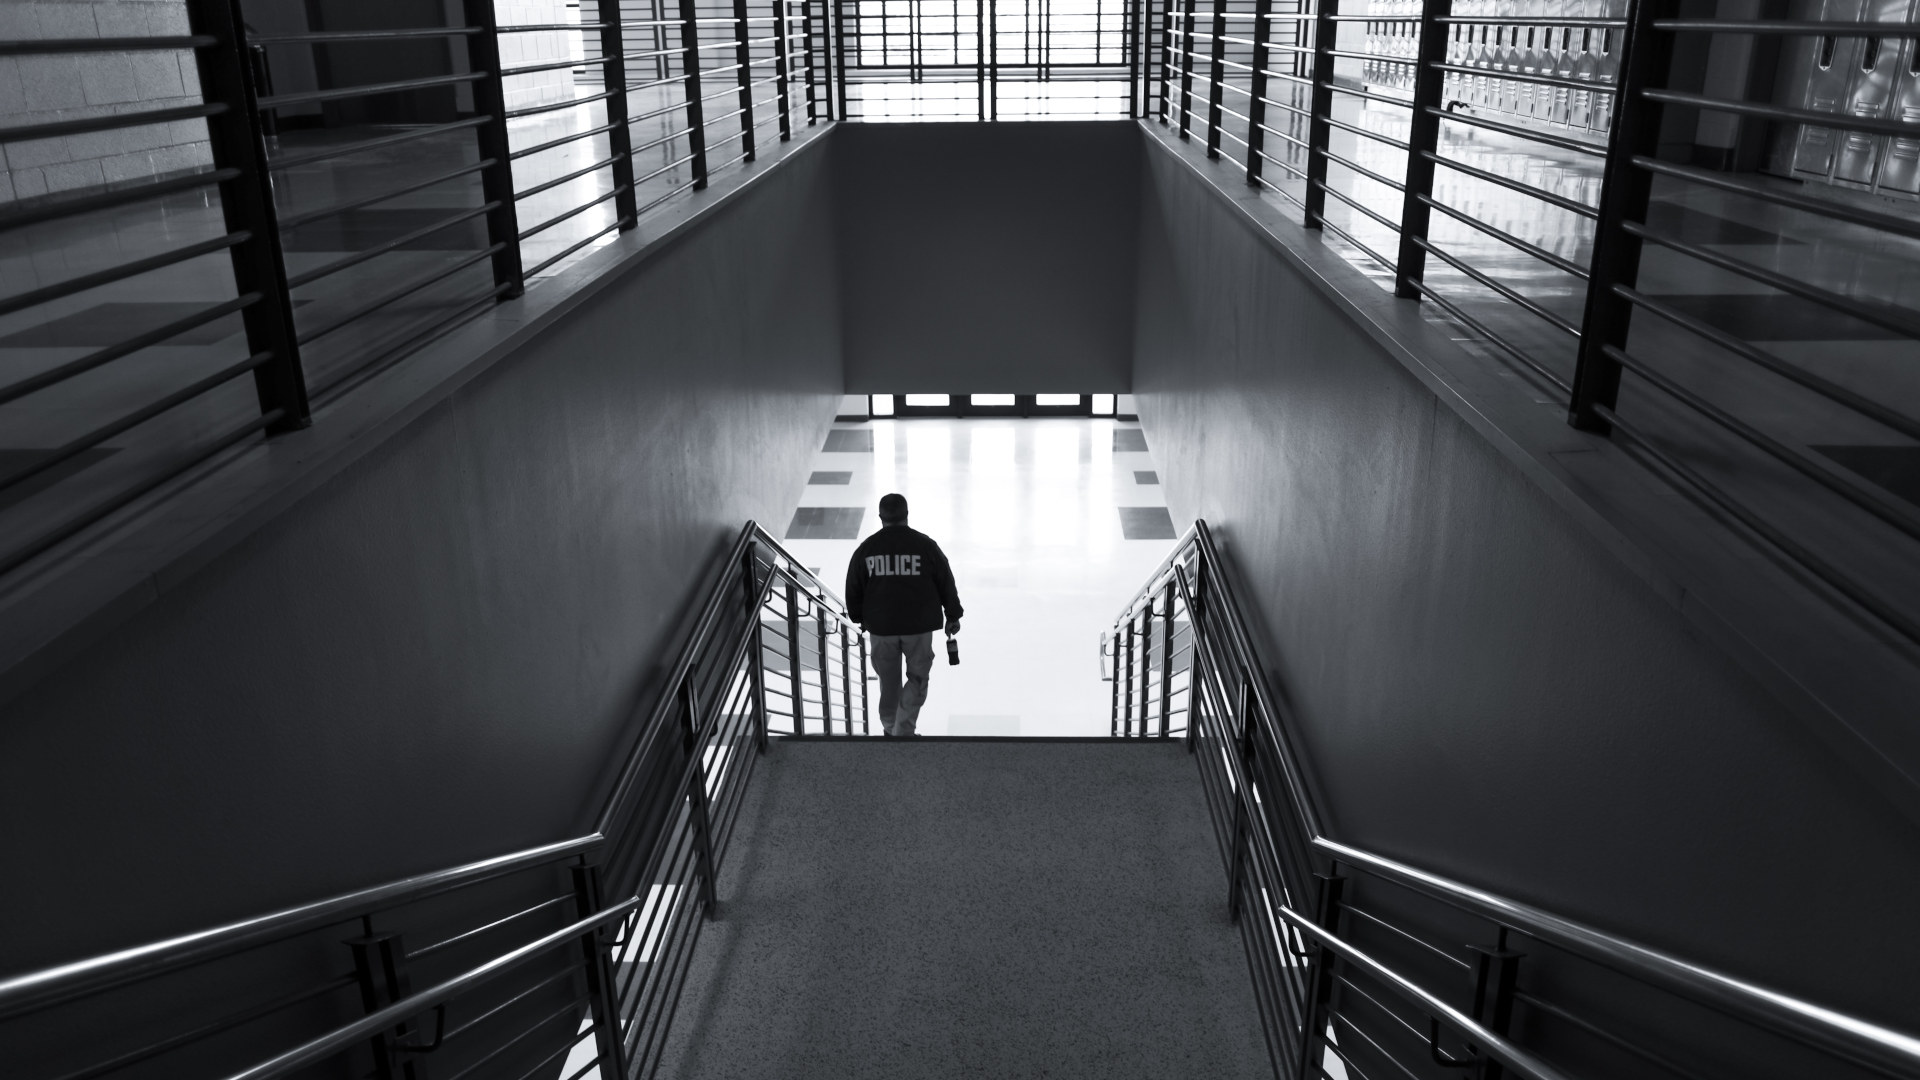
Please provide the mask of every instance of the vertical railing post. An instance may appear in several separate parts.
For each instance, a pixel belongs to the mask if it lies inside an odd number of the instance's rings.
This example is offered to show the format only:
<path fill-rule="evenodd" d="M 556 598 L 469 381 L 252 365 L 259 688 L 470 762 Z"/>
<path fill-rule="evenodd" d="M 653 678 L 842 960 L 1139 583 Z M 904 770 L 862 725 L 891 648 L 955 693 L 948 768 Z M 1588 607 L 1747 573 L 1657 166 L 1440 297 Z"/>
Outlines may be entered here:
<path fill-rule="evenodd" d="M 751 621 L 749 670 L 753 700 L 757 718 L 757 749 L 764 754 L 768 745 L 769 718 L 767 708 L 764 671 L 765 667 L 764 622 L 758 569 L 758 541 L 749 541 L 746 547 L 744 561 L 744 581 L 747 618 Z"/>
<path fill-rule="evenodd" d="M 472 83 L 476 112 L 488 119 L 475 130 L 480 159 L 491 163 L 481 172 L 482 200 L 495 206 L 486 216 L 489 246 L 499 246 L 490 259 L 495 285 L 505 287 L 503 298 L 519 297 L 525 287 L 504 91 L 504 77 L 500 58 L 494 0 L 463 0 L 466 25 L 480 27 L 482 31 L 465 37 L 471 67 L 485 76 Z"/>
<path fill-rule="evenodd" d="M 1475 954 L 1475 991 L 1471 1016 L 1496 1034 L 1504 1036 L 1510 1031 L 1517 989 L 1518 965 L 1524 954 L 1508 949 L 1507 928 L 1501 926 L 1496 944 L 1492 949 L 1469 945 L 1468 950 Z M 1503 1065 L 1495 1060 L 1486 1060 L 1479 1080 L 1502 1080 L 1507 1074 Z"/>
<path fill-rule="evenodd" d="M 853 707 L 851 693 L 851 680 L 849 630 L 848 623 L 838 622 L 840 649 L 843 705 L 848 736 L 853 736 Z"/>
<path fill-rule="evenodd" d="M 847 118 L 848 97 L 847 90 L 847 60 L 845 52 L 845 15 L 843 0 L 829 0 L 832 6 L 832 39 L 829 63 L 834 89 L 836 105 L 835 119 L 843 120 Z"/>
<path fill-rule="evenodd" d="M 1149 734 L 1149 723 L 1151 714 L 1152 660 L 1153 626 L 1155 613 L 1153 596 L 1149 593 L 1141 618 L 1141 665 L 1139 695 L 1140 736 L 1145 737 Z"/>
<path fill-rule="evenodd" d="M 603 930 L 595 930 L 582 936 L 583 963 L 588 983 L 589 1007 L 592 1018 L 600 1077 L 614 1078 L 627 1076 L 615 979 Z M 598 866 L 576 866 L 571 868 L 578 917 L 584 918 L 603 910 Z"/>
<path fill-rule="evenodd" d="M 1325 1036 L 1334 988 L 1334 959 L 1331 949 L 1310 945 L 1311 953 L 1308 997 L 1303 1035 L 1301 1042 L 1302 1057 L 1294 1074 L 1302 1077 L 1322 1075 L 1321 1060 L 1325 1054 Z M 1316 915 L 1318 925 L 1331 932 L 1337 932 L 1345 879 L 1335 875 L 1316 875 L 1320 884 L 1319 906 Z M 1292 941 L 1303 936 L 1288 927 L 1289 949 Z"/>
<path fill-rule="evenodd" d="M 1327 153 L 1332 129 L 1328 122 L 1332 112 L 1335 58 L 1332 53 L 1337 41 L 1338 0 L 1316 0 L 1310 96 L 1307 174 L 1303 200 L 1304 226 L 1311 229 L 1319 229 L 1324 218 L 1328 165 Z"/>
<path fill-rule="evenodd" d="M 238 296 L 258 293 L 259 299 L 241 311 L 249 354 L 268 354 L 272 358 L 252 372 L 261 414 L 279 413 L 268 432 L 295 431 L 310 425 L 308 394 L 299 352 L 265 144 L 259 125 L 258 94 L 236 0 L 188 0 L 189 33 L 214 37 L 219 45 L 194 51 L 203 100 L 227 107 L 206 120 L 215 169 L 235 169 L 238 175 L 220 185 L 223 220 L 227 233 L 245 232 L 249 238 L 228 250 Z"/>
<path fill-rule="evenodd" d="M 1129 738 L 1132 734 L 1132 713 L 1134 698 L 1133 692 L 1135 625 L 1135 617 L 1129 612 L 1124 640 L 1125 676 L 1124 687 L 1122 691 L 1122 733 Z"/>
<path fill-rule="evenodd" d="M 790 704 L 795 736 L 804 735 L 804 700 L 802 694 L 802 645 L 798 621 L 798 594 L 793 580 L 790 576 L 786 581 L 785 593 L 786 597 L 787 642 L 789 676 Z"/>
<path fill-rule="evenodd" d="M 1144 32 L 1146 0 L 1129 0 L 1127 7 L 1128 19 L 1125 42 L 1129 76 L 1129 119 L 1142 116 L 1142 89 Z"/>
<path fill-rule="evenodd" d="M 1632 164 L 1634 158 L 1657 156 L 1662 116 L 1659 103 L 1644 99 L 1641 92 L 1669 70 L 1673 36 L 1654 29 L 1651 23 L 1675 6 L 1672 0 L 1630 0 L 1627 31 L 1623 35 L 1609 139 L 1568 422 L 1577 428 L 1603 434 L 1613 427 L 1600 411 L 1611 412 L 1616 403 L 1622 367 L 1606 350 L 1625 348 L 1634 305 L 1615 290 L 1636 286 L 1642 240 L 1624 228 L 1626 222 L 1645 222 L 1653 174 Z"/>
<path fill-rule="evenodd" d="M 1254 799 L 1250 790 L 1254 755 L 1251 720 L 1252 697 L 1250 677 L 1243 671 L 1240 676 L 1237 709 L 1239 728 L 1235 749 L 1240 772 L 1240 783 L 1236 792 L 1235 823 L 1230 874 L 1229 912 L 1231 921 L 1239 922 L 1251 841 L 1251 816 Z"/>
<path fill-rule="evenodd" d="M 716 867 L 710 822 L 705 761 L 700 743 L 699 706 L 693 671 L 689 670 L 680 686 L 681 711 L 683 716 L 683 740 L 691 774 L 692 786 L 688 794 L 690 816 L 695 833 L 699 875 L 706 917 L 713 918 L 717 892 Z"/>
<path fill-rule="evenodd" d="M 1181 39 L 1181 101 L 1179 127 L 1180 138 L 1184 139 L 1189 136 L 1191 124 L 1194 47 L 1194 24 L 1197 17 L 1195 0 L 1183 0 Z"/>
<path fill-rule="evenodd" d="M 1158 115 L 1161 122 L 1167 124 L 1172 122 L 1172 104 L 1173 52 L 1177 38 L 1174 32 L 1175 0 L 1165 0 L 1162 15 L 1161 62 L 1161 73 L 1159 83 L 1159 102 Z"/>
<path fill-rule="evenodd" d="M 678 0 L 682 42 L 682 60 L 687 110 L 689 150 L 691 160 L 693 190 L 705 189 L 709 179 L 703 110 L 700 50 L 696 0 Z"/>
<path fill-rule="evenodd" d="M 777 30 L 774 36 L 775 56 L 775 67 L 778 115 L 778 135 L 781 141 L 790 141 L 792 134 L 789 61 L 788 56 L 790 21 L 787 0 L 771 0 Z"/>
<path fill-rule="evenodd" d="M 1110 737 L 1120 737 L 1120 651 L 1119 642 L 1120 638 L 1117 627 L 1110 635 L 1103 635 L 1102 648 L 1102 661 L 1110 687 Z"/>
<path fill-rule="evenodd" d="M 610 155 L 613 159 L 612 170 L 616 215 L 621 231 L 633 228 L 638 219 L 631 146 L 624 39 L 620 0 L 598 0 L 598 20 L 602 25 L 600 41 L 605 89 L 610 93 L 605 101 Z"/>
<path fill-rule="evenodd" d="M 370 1014 L 400 1001 L 413 993 L 405 963 L 406 951 L 401 934 L 389 932 L 373 932 L 368 918 L 365 935 L 345 941 L 353 957 L 356 979 L 364 1012 Z M 409 1072 L 402 1063 L 401 1047 L 412 1041 L 418 1022 L 409 1019 L 392 1028 L 379 1031 L 370 1036 L 369 1045 L 373 1066 L 372 1073 L 376 1080 L 399 1080 Z M 444 1033 L 444 1013 L 440 1014 L 439 1028 Z"/>
<path fill-rule="evenodd" d="M 861 688 L 861 735 L 870 735 L 869 716 L 869 696 L 868 643 L 867 636 L 863 631 L 859 637 L 860 666 L 862 675 L 860 682 Z"/>
<path fill-rule="evenodd" d="M 735 36 L 735 48 L 738 79 L 738 107 L 741 124 L 741 136 L 744 161 L 750 163 L 756 159 L 755 133 L 753 116 L 751 52 L 747 0 L 733 0 Z"/>
<path fill-rule="evenodd" d="M 1445 74 L 1439 67 L 1445 60 L 1450 24 L 1444 21 L 1451 13 L 1452 0 L 1424 0 L 1418 32 L 1415 75 L 1395 283 L 1395 296 L 1418 299 L 1422 295 L 1415 283 L 1423 280 L 1426 250 L 1422 247 L 1430 227 L 1430 205 L 1435 165 L 1430 155 L 1437 153 Z"/>
<path fill-rule="evenodd" d="M 1253 22 L 1254 40 L 1250 88 L 1247 160 L 1247 183 L 1257 185 L 1264 171 L 1263 151 L 1265 143 L 1266 95 L 1268 91 L 1268 68 L 1271 61 L 1270 37 L 1272 0 L 1256 0 Z"/>
<path fill-rule="evenodd" d="M 816 598 L 811 598 L 816 625 L 818 665 L 821 699 L 821 715 L 822 733 L 830 736 L 832 732 L 831 687 L 828 643 L 827 608 Z"/>
<path fill-rule="evenodd" d="M 1175 610 L 1175 582 L 1170 576 L 1164 588 L 1165 616 L 1162 622 L 1163 646 L 1161 654 L 1162 660 L 1162 671 L 1160 701 L 1160 736 L 1164 738 L 1170 735 L 1171 678 L 1172 674 L 1176 635 Z"/>
<path fill-rule="evenodd" d="M 1207 156 L 1211 159 L 1218 158 L 1220 146 L 1225 73 L 1224 62 L 1226 27 L 1225 0 L 1213 0 L 1213 6 L 1210 39 L 1210 69 L 1208 87 L 1208 130 L 1206 144 Z"/>
<path fill-rule="evenodd" d="M 804 75 L 805 100 L 808 126 L 814 126 L 819 120 L 816 93 L 816 70 L 817 56 L 815 49 L 813 10 L 813 0 L 799 0 L 801 6 L 800 33 L 805 60 Z"/>

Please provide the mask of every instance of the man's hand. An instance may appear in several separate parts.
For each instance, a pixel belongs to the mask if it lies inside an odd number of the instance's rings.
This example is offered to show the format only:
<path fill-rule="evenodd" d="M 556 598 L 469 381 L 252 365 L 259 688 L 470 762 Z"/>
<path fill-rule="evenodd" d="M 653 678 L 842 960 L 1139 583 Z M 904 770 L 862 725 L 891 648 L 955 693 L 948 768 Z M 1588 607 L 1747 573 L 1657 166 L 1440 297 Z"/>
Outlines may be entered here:
<path fill-rule="evenodd" d="M 946 621 L 945 631 L 948 636 L 956 635 L 959 631 L 960 627 L 960 620 L 957 618 L 951 618 Z"/>

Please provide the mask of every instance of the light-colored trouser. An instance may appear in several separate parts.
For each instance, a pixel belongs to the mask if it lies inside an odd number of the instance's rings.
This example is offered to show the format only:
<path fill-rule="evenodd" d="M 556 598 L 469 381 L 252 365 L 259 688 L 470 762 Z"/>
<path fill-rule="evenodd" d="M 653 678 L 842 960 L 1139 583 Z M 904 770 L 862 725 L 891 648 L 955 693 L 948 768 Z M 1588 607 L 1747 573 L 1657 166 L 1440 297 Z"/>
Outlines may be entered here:
<path fill-rule="evenodd" d="M 927 697 L 930 673 L 934 658 L 933 633 L 928 632 L 914 635 L 872 635 L 872 658 L 880 683 L 878 713 L 886 734 L 896 736 L 914 736 L 919 712 Z M 905 684 L 903 689 L 901 667 L 903 658 L 905 662 Z"/>

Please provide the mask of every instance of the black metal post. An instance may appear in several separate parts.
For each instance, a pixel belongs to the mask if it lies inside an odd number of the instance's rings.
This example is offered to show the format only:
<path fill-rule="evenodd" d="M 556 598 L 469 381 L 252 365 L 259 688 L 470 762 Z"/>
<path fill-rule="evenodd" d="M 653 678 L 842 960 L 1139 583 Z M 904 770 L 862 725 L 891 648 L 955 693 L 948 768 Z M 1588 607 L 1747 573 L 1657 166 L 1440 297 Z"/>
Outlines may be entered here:
<path fill-rule="evenodd" d="M 753 116 L 751 51 L 746 0 L 733 0 L 735 47 L 738 82 L 738 108 L 740 113 L 742 146 L 745 161 L 750 163 L 756 159 L 755 134 Z"/>
<path fill-rule="evenodd" d="M 861 683 L 862 690 L 861 703 L 861 713 L 862 735 L 870 735 L 869 716 L 869 682 L 867 637 L 863 631 L 860 636 L 860 655 L 862 676 Z"/>
<path fill-rule="evenodd" d="M 1191 124 L 1194 35 L 1194 24 L 1197 17 L 1195 0 L 1184 0 L 1181 35 L 1181 101 L 1179 127 L 1180 138 L 1188 138 Z"/>
<path fill-rule="evenodd" d="M 501 299 L 519 296 L 524 290 L 524 276 L 517 221 L 517 208 L 510 156 L 510 143 L 505 114 L 504 82 L 498 48 L 497 27 L 493 0 L 463 0 L 465 24 L 482 28 L 481 32 L 466 36 L 470 67 L 486 76 L 472 83 L 476 113 L 489 119 L 475 129 L 479 156 L 492 163 L 480 173 L 484 201 L 497 204 L 486 216 L 489 245 L 502 245 L 490 260 L 496 286 L 508 286 Z"/>
<path fill-rule="evenodd" d="M 266 145 L 259 126 L 258 91 L 253 81 L 237 0 L 188 0 L 189 33 L 214 37 L 218 46 L 194 50 L 202 96 L 208 102 L 225 104 L 228 109 L 206 119 L 215 169 L 236 169 L 238 174 L 220 185 L 223 221 L 228 233 L 245 232 L 248 239 L 228 250 L 238 295 L 257 293 L 261 298 L 241 311 L 250 354 L 270 353 L 273 358 L 252 372 L 261 413 L 281 412 L 281 417 L 266 430 L 282 433 L 310 426 L 308 394 L 298 348 L 277 215 L 267 165 Z"/>
<path fill-rule="evenodd" d="M 1237 747 L 1241 778 L 1240 786 L 1236 792 L 1235 821 L 1232 845 L 1232 863 L 1230 872 L 1229 913 L 1232 921 L 1238 922 L 1241 910 L 1247 861 L 1250 856 L 1250 817 L 1253 798 L 1248 788 L 1251 782 L 1254 753 L 1251 720 L 1252 695 L 1250 677 L 1242 671 L 1237 706 L 1237 717 L 1240 728 Z"/>
<path fill-rule="evenodd" d="M 849 626 L 841 621 L 838 625 L 839 632 L 843 701 L 843 705 L 848 736 L 853 736 L 853 714 L 851 692 L 851 676 L 849 642 Z"/>
<path fill-rule="evenodd" d="M 1271 62 L 1271 51 L 1269 44 L 1272 0 L 1256 0 L 1253 22 L 1254 38 L 1250 84 L 1247 177 L 1249 184 L 1257 184 L 1263 174 L 1264 162 L 1263 158 L 1266 110 L 1266 95 L 1268 91 L 1268 67 Z"/>
<path fill-rule="evenodd" d="M 760 580 L 758 576 L 758 541 L 749 541 L 744 554 L 744 583 L 748 617 L 752 622 L 749 668 L 753 700 L 757 722 L 757 749 L 763 754 L 768 747 L 769 718 L 766 704 L 764 626 L 763 610 L 760 601 Z"/>
<path fill-rule="evenodd" d="M 1155 613 L 1152 596 L 1150 594 L 1141 616 L 1140 700 L 1139 704 L 1140 736 L 1148 736 L 1151 711 L 1152 661 L 1153 626 Z"/>
<path fill-rule="evenodd" d="M 1445 73 L 1437 67 L 1445 61 L 1450 24 L 1440 21 L 1450 15 L 1452 0 L 1424 0 L 1418 37 L 1413 100 L 1396 272 L 1395 296 L 1418 299 L 1422 294 L 1412 283 L 1424 278 L 1426 252 L 1417 241 L 1428 237 L 1431 209 L 1423 199 L 1431 197 L 1435 165 L 1426 155 L 1437 151 Z"/>
<path fill-rule="evenodd" d="M 1659 147 L 1661 104 L 1644 99 L 1640 93 L 1669 70 L 1672 48 L 1672 35 L 1653 29 L 1653 20 L 1671 15 L 1675 0 L 1632 0 L 1621 46 L 1620 64 L 1584 314 L 1568 420 L 1575 428 L 1605 434 L 1612 426 L 1596 412 L 1596 407 L 1612 410 L 1616 403 L 1622 367 L 1604 353 L 1607 346 L 1625 349 L 1634 305 L 1615 290 L 1636 286 L 1642 240 L 1621 227 L 1627 221 L 1645 222 L 1650 197 L 1652 174 L 1631 164 L 1634 156 L 1655 157 Z"/>
<path fill-rule="evenodd" d="M 832 722 L 829 663 L 827 617 L 827 610 L 816 598 L 811 601 L 816 623 L 818 667 L 821 696 L 821 712 L 822 734 L 831 735 Z"/>
<path fill-rule="evenodd" d="M 804 700 L 802 695 L 801 658 L 801 640 L 798 625 L 798 599 L 796 587 L 792 579 L 787 578 L 785 592 L 786 596 L 787 644 L 792 719 L 796 736 L 804 734 Z"/>
<path fill-rule="evenodd" d="M 1120 701 L 1120 655 L 1119 635 L 1117 629 L 1102 645 L 1107 654 L 1103 658 L 1107 665 L 1111 696 L 1110 713 L 1110 737 L 1119 737 L 1120 731 L 1119 727 L 1121 710 Z"/>
<path fill-rule="evenodd" d="M 600 1075 L 604 1077 L 626 1077 L 625 1049 L 617 1000 L 617 988 L 607 946 L 601 929 L 582 935 L 581 942 Z M 598 866 L 577 865 L 571 868 L 578 917 L 585 918 L 603 909 Z"/>
<path fill-rule="evenodd" d="M 815 50 L 814 25 L 812 10 L 813 0 L 800 0 L 802 12 L 801 17 L 801 38 L 804 43 L 805 67 L 804 75 L 805 96 L 808 126 L 814 126 L 819 119 L 816 95 L 816 66 L 818 54 Z"/>
<path fill-rule="evenodd" d="M 1208 89 L 1208 130 L 1206 144 L 1209 159 L 1218 158 L 1221 141 L 1221 130 L 1224 87 L 1224 59 L 1226 28 L 1225 0 L 1213 0 L 1213 14 L 1210 37 L 1210 69 Z"/>
<path fill-rule="evenodd" d="M 614 203 L 620 230 L 624 231 L 635 227 L 637 216 L 637 207 L 631 149 L 624 39 L 621 23 L 621 0 L 598 0 L 598 18 L 602 25 L 600 40 L 605 87 L 610 96 L 605 100 L 610 155 L 613 159 L 612 172 L 615 189 Z"/>
<path fill-rule="evenodd" d="M 1162 654 L 1162 672 L 1160 702 L 1160 736 L 1164 738 L 1170 735 L 1171 674 L 1172 675 L 1176 632 L 1175 615 L 1175 583 L 1170 577 L 1164 588 L 1164 600 L 1166 607 L 1166 614 L 1162 622 L 1163 645 Z"/>
<path fill-rule="evenodd" d="M 1132 734 L 1132 723 L 1135 624 L 1134 617 L 1129 613 L 1127 621 L 1124 650 L 1125 660 L 1125 680 L 1122 692 L 1122 733 L 1129 738 Z"/>
<path fill-rule="evenodd" d="M 1327 153 L 1332 127 L 1327 123 L 1332 111 L 1335 58 L 1331 53 L 1336 44 L 1338 0 L 1319 0 L 1315 15 L 1306 184 L 1303 194 L 1304 226 L 1318 230 L 1324 217 L 1326 180 L 1328 167 Z"/>
<path fill-rule="evenodd" d="M 1469 950 L 1475 954 L 1475 989 L 1472 1016 L 1495 1034 L 1506 1035 L 1510 1030 L 1517 987 L 1519 962 L 1525 955 L 1508 949 L 1508 928 L 1500 927 L 1496 947 L 1489 949 L 1469 945 Z M 1498 1061 L 1489 1059 L 1484 1062 L 1481 1080 L 1500 1080 L 1505 1075 L 1504 1066 Z"/>
<path fill-rule="evenodd" d="M 698 868 L 707 918 L 713 917 L 717 892 L 716 869 L 708 805 L 706 768 L 699 737 L 699 703 L 693 680 L 695 674 L 690 670 L 680 686 L 684 735 L 684 745 L 692 775 L 692 787 L 688 794 L 689 812 L 696 837 Z"/>
<path fill-rule="evenodd" d="M 700 50 L 696 0 L 678 0 L 682 42 L 682 60 L 687 109 L 689 150 L 692 160 L 692 189 L 705 189 L 709 180 L 700 71 Z"/>
<path fill-rule="evenodd" d="M 1321 1060 L 1325 1054 L 1324 1041 L 1334 988 L 1334 957 L 1331 950 L 1311 945 L 1312 951 L 1309 991 L 1302 1042 L 1302 1057 L 1294 1074 L 1303 1077 L 1321 1075 Z M 1323 928 L 1336 933 L 1345 879 L 1331 875 L 1316 875 L 1320 883 L 1319 905 L 1315 921 Z M 1289 927 L 1286 932 L 1290 939 L 1301 935 Z"/>
<path fill-rule="evenodd" d="M 1159 82 L 1159 100 L 1158 117 L 1163 124 L 1171 123 L 1172 97 L 1173 50 L 1176 39 L 1174 31 L 1174 0 L 1164 0 L 1162 19 L 1161 60 L 1161 74 Z"/>
<path fill-rule="evenodd" d="M 778 133 L 781 141 L 788 141 L 792 137 L 790 79 L 788 54 L 790 19 L 786 0 L 771 0 L 776 22 L 776 33 L 774 38 L 776 83 L 778 110 Z"/>
<path fill-rule="evenodd" d="M 1145 8 L 1148 0 L 1131 0 L 1127 9 L 1129 17 L 1126 34 L 1126 48 L 1129 76 L 1129 118 L 1142 116 L 1141 102 L 1142 98 L 1143 28 L 1145 24 Z"/>
<path fill-rule="evenodd" d="M 356 980 L 364 1012 L 370 1014 L 407 997 L 411 992 L 410 981 L 405 968 L 405 949 L 401 935 L 394 933 L 373 933 L 370 919 L 364 919 L 364 936 L 345 941 L 353 957 Z M 413 1021 L 405 1021 L 396 1027 L 375 1032 L 369 1040 L 374 1076 L 380 1080 L 413 1080 L 417 1070 L 402 1063 L 401 1047 L 410 1041 L 414 1026 Z"/>
<path fill-rule="evenodd" d="M 833 42 L 830 65 L 836 90 L 837 109 L 833 118 L 843 120 L 847 118 L 847 62 L 845 52 L 844 0 L 831 0 L 833 16 L 832 22 Z"/>
<path fill-rule="evenodd" d="M 975 6 L 977 47 L 976 52 L 976 78 L 978 90 L 978 121 L 985 122 L 988 118 L 988 104 L 989 96 L 987 62 L 988 45 L 987 0 L 976 0 Z"/>

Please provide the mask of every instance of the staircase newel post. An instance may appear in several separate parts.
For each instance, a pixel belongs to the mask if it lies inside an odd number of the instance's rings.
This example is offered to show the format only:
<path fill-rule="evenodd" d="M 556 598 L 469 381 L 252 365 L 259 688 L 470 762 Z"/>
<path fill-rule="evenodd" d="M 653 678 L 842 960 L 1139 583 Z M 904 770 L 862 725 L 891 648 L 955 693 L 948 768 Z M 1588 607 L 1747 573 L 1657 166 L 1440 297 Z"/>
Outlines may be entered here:
<path fill-rule="evenodd" d="M 1325 1054 L 1325 1032 L 1334 989 L 1333 974 L 1334 959 L 1330 949 L 1313 945 L 1309 983 L 1309 994 L 1302 1042 L 1302 1056 L 1295 1074 L 1302 1077 L 1321 1075 L 1320 1063 Z M 1345 879 L 1334 874 L 1316 875 L 1321 886 L 1316 921 L 1324 929 L 1337 933 Z M 1298 932 L 1289 928 L 1288 934 L 1298 936 Z"/>
<path fill-rule="evenodd" d="M 683 720 L 683 740 L 692 778 L 692 787 L 688 794 L 689 811 L 696 837 L 698 868 L 706 918 L 712 918 L 717 894 L 716 870 L 709 812 L 706 771 L 700 744 L 699 704 L 691 669 L 681 683 L 680 692 Z"/>
<path fill-rule="evenodd" d="M 766 703 L 764 635 L 764 624 L 757 571 L 759 544 L 757 540 L 749 540 L 745 553 L 743 570 L 747 618 L 751 621 L 749 668 L 753 701 L 756 714 L 757 749 L 761 754 L 767 750 L 769 722 Z"/>
<path fill-rule="evenodd" d="M 801 656 L 802 645 L 798 621 L 798 595 L 793 579 L 788 576 L 786 584 L 787 655 L 791 712 L 795 736 L 804 735 L 804 700 L 802 695 Z"/>
<path fill-rule="evenodd" d="M 584 934 L 581 940 L 600 1076 L 625 1077 L 627 1073 L 613 970 L 601 929 Z M 583 918 L 602 911 L 603 905 L 598 866 L 577 865 L 571 868 L 577 912 Z"/>

